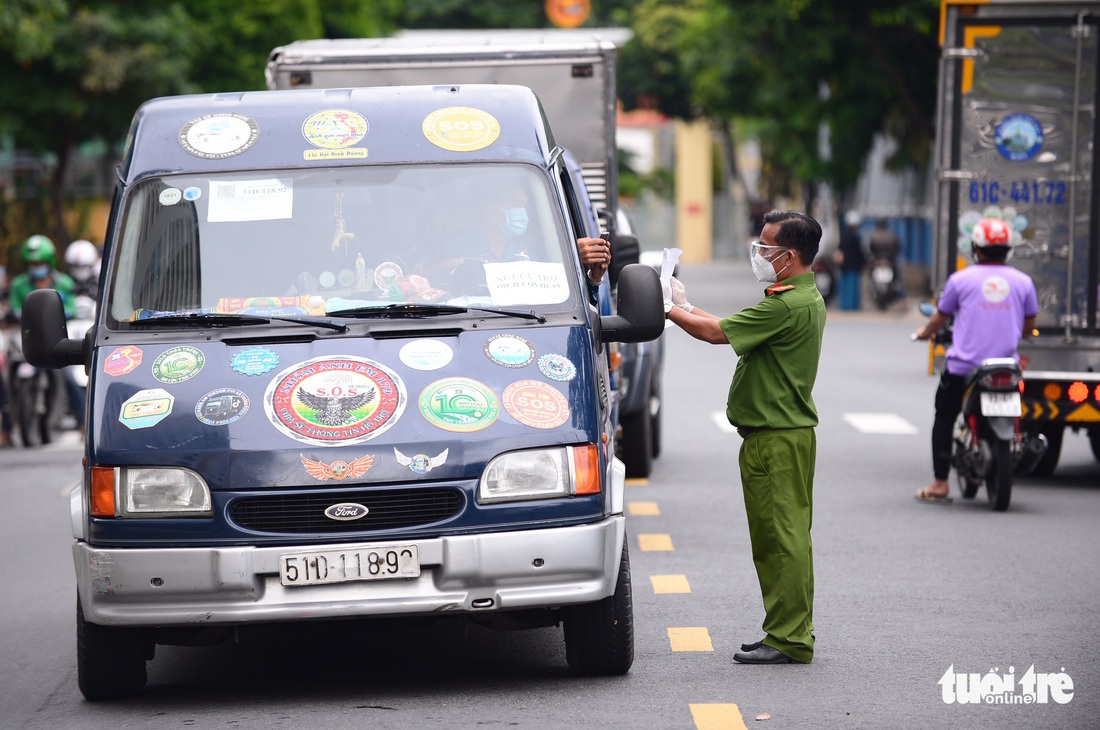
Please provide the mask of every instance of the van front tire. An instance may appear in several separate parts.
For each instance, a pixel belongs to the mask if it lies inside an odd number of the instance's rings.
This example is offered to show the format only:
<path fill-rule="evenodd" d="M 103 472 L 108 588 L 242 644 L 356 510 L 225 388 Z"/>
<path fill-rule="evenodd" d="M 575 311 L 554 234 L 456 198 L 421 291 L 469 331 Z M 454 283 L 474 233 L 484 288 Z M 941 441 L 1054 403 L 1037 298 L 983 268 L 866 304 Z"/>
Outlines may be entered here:
<path fill-rule="evenodd" d="M 618 578 L 614 595 L 593 603 L 570 607 L 564 622 L 564 627 L 567 661 L 571 669 L 578 674 L 593 676 L 614 676 L 626 674 L 632 665 L 634 656 L 634 639 L 631 582 L 627 543 L 624 539 Z"/>
<path fill-rule="evenodd" d="M 77 599 L 77 656 L 79 689 L 88 702 L 129 696 L 141 692 L 147 681 L 145 641 L 141 629 L 102 626 L 85 621 L 81 601 Z"/>

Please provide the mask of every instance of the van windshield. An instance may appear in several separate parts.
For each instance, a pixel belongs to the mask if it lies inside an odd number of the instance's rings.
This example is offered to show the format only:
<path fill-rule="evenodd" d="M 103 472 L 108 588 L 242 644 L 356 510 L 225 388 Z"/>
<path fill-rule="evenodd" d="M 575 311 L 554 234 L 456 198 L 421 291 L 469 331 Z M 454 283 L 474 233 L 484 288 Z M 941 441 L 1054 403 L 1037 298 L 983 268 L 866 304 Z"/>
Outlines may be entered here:
<path fill-rule="evenodd" d="M 352 167 L 167 175 L 142 180 L 126 198 L 108 297 L 109 316 L 116 324 L 183 313 L 323 316 L 332 312 L 406 304 L 543 308 L 574 304 L 581 295 L 576 290 L 574 243 L 569 240 L 548 179 L 533 167 L 522 165 L 433 165 Z"/>

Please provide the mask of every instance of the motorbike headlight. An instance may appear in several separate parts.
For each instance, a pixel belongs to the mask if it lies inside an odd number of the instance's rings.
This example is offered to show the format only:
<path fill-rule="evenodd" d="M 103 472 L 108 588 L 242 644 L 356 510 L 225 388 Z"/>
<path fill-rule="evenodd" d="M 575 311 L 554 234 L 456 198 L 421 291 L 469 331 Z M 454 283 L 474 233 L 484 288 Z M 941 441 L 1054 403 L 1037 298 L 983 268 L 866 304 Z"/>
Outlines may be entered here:
<path fill-rule="evenodd" d="M 501 455 L 489 462 L 479 483 L 478 502 L 482 504 L 491 503 L 557 498 L 582 494 L 596 494 L 600 492 L 600 483 L 598 451 L 596 445 L 587 445 L 512 452 Z"/>
<path fill-rule="evenodd" d="M 92 470 L 92 487 L 91 510 L 93 515 L 103 517 L 145 518 L 166 517 L 203 517 L 212 515 L 212 500 L 209 487 L 198 473 L 185 469 L 161 467 L 129 467 L 107 468 L 97 467 Z"/>

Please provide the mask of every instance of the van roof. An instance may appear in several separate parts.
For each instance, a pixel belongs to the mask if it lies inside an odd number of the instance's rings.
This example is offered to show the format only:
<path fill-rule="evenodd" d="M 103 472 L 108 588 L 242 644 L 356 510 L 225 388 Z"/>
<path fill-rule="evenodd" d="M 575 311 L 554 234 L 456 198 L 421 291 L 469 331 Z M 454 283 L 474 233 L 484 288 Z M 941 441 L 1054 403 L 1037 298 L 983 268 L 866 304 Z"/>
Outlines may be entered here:
<path fill-rule="evenodd" d="M 430 162 L 520 161 L 548 167 L 555 144 L 537 97 L 528 87 L 490 84 L 454 86 L 395 86 L 371 88 L 256 91 L 164 97 L 146 102 L 135 112 L 121 174 L 127 185 L 149 174 L 246 169 Z"/>

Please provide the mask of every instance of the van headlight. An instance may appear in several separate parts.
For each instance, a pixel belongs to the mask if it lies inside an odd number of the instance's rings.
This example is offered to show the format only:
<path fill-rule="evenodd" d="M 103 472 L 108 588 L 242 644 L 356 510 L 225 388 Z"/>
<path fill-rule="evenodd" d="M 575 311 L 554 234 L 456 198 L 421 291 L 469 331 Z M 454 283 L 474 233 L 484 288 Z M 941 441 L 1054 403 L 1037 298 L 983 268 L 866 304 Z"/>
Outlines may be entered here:
<path fill-rule="evenodd" d="M 482 504 L 504 502 L 558 498 L 576 495 L 597 494 L 602 490 L 599 469 L 599 452 L 594 444 L 512 452 L 498 456 L 488 463 L 479 483 L 478 502 Z"/>
<path fill-rule="evenodd" d="M 209 487 L 199 474 L 187 469 L 163 467 L 94 467 L 92 473 L 91 514 L 101 517 L 132 517 L 139 518 L 205 516 L 212 516 L 212 500 Z"/>

